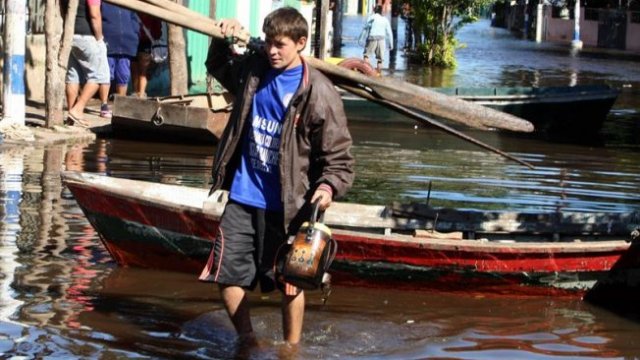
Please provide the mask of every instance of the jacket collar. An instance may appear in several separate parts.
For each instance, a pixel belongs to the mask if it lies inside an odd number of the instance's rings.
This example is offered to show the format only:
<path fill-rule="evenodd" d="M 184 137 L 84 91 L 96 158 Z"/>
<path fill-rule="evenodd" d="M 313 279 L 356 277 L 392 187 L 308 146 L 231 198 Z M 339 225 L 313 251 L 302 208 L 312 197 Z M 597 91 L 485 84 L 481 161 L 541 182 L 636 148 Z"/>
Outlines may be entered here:
<path fill-rule="evenodd" d="M 309 80 L 309 69 L 304 56 L 300 55 L 302 64 L 303 66 L 303 70 L 302 87 L 305 88 L 308 86 Z"/>

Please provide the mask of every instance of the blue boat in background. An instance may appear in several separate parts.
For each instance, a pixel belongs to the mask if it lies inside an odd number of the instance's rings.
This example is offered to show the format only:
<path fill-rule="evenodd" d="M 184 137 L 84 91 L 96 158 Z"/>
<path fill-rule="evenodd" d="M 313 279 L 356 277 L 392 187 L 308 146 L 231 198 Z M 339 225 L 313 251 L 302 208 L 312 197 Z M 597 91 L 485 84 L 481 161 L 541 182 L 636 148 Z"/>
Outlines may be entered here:
<path fill-rule="evenodd" d="M 470 101 L 523 118 L 533 123 L 535 127 L 535 134 L 542 135 L 552 138 L 574 138 L 597 134 L 601 129 L 608 113 L 618 97 L 619 91 L 606 85 L 582 85 L 578 86 L 546 87 L 505 87 L 483 88 L 431 88 L 431 90 Z M 411 123 L 416 123 L 411 118 L 400 115 L 389 109 L 382 109 L 381 105 L 351 95 L 345 94 L 343 98 L 349 120 L 360 121 L 399 121 Z"/>

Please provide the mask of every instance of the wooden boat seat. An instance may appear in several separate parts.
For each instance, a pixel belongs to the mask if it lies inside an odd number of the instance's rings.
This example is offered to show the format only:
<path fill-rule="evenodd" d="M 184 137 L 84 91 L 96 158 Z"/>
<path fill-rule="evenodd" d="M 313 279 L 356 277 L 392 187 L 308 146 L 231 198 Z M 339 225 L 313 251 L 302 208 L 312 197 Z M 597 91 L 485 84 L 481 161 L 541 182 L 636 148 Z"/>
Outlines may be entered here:
<path fill-rule="evenodd" d="M 560 237 L 564 234 L 582 234 L 601 235 L 626 233 L 630 234 L 640 223 L 640 212 L 622 213 L 590 213 L 568 212 L 540 213 L 511 212 L 507 211 L 462 211 L 444 208 L 435 209 L 425 204 L 414 203 L 410 204 L 403 204 L 395 203 L 390 206 L 390 211 L 393 217 L 411 219 L 422 219 L 439 231 L 456 231 L 497 233 L 501 232 L 515 234 L 556 234 Z"/>

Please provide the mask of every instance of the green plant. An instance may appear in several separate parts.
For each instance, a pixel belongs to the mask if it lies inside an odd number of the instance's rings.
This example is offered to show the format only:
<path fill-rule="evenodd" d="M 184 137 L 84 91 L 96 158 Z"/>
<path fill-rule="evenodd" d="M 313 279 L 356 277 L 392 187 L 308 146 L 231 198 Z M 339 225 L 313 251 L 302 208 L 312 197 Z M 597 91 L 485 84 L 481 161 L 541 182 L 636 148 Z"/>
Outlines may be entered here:
<path fill-rule="evenodd" d="M 414 16 L 413 25 L 418 30 L 420 37 L 416 39 L 417 59 L 426 64 L 444 67 L 456 67 L 455 50 L 459 46 L 454 34 L 464 25 L 478 20 L 476 14 L 494 0 L 411 0 L 411 8 Z"/>

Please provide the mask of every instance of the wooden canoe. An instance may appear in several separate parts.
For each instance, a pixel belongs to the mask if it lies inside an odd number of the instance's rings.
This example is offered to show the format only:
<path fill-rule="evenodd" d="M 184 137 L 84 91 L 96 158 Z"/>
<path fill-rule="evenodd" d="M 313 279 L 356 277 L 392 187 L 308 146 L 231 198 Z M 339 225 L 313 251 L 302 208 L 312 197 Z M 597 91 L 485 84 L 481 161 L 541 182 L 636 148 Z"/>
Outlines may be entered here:
<path fill-rule="evenodd" d="M 380 206 L 342 203 L 334 203 L 325 215 L 325 223 L 332 228 L 333 236 L 338 242 L 338 254 L 331 270 L 337 283 L 485 293 L 492 294 L 543 295 L 583 295 L 596 289 L 607 289 L 601 294 L 608 295 L 637 291 L 640 278 L 640 247 L 636 240 L 640 214 L 576 213 L 527 214 L 504 212 L 480 212 L 433 209 L 417 205 Z M 206 189 L 114 178 L 97 174 L 66 172 L 62 178 L 118 265 L 190 272 L 197 276 L 206 262 L 226 200 L 224 193 L 217 193 L 208 198 Z"/>

